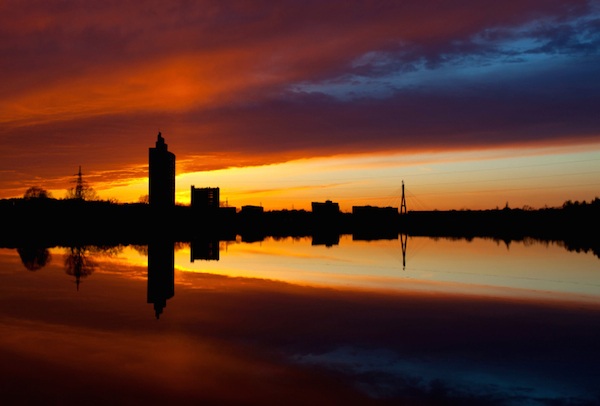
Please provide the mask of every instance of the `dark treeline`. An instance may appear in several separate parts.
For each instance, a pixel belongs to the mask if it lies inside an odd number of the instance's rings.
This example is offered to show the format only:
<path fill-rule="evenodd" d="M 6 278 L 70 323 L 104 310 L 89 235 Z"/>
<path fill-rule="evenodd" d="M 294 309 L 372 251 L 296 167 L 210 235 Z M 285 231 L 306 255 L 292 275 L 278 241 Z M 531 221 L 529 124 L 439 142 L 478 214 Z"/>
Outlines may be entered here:
<path fill-rule="evenodd" d="M 14 199 L 0 200 L 0 210 L 3 220 L 3 231 L 0 237 L 0 245 L 7 247 L 31 245 L 55 246 L 145 244 L 152 239 L 167 238 L 178 241 L 191 241 L 198 238 L 230 240 L 241 234 L 243 241 L 259 241 L 268 236 L 313 236 L 313 240 L 334 243 L 340 234 L 352 234 L 355 239 L 395 239 L 400 234 L 461 238 L 487 237 L 508 243 L 529 238 L 560 243 L 568 249 L 591 251 L 600 256 L 600 239 L 596 230 L 600 217 L 600 198 L 589 202 L 567 202 L 560 208 L 528 209 L 502 209 L 478 211 L 410 211 L 403 215 L 388 211 L 375 212 L 364 214 L 336 213 L 320 214 L 302 210 L 290 210 L 259 212 L 237 212 L 232 208 L 222 208 L 208 212 L 194 211 L 190 206 L 176 206 L 171 209 L 158 210 L 147 204 L 121 204 L 105 201 L 43 199 Z"/>
<path fill-rule="evenodd" d="M 593 251 L 595 255 L 600 257 L 600 236 L 597 231 L 597 226 L 600 221 L 600 199 L 596 198 L 590 203 L 585 202 L 581 203 L 568 201 L 560 208 L 546 208 L 538 210 L 510 209 L 478 211 L 453 211 L 409 212 L 400 228 L 409 235 L 418 236 L 432 236 L 466 238 L 483 237 L 491 238 L 509 243 L 513 241 L 521 241 L 531 238 L 543 241 L 555 242 L 570 250 L 581 251 Z"/>

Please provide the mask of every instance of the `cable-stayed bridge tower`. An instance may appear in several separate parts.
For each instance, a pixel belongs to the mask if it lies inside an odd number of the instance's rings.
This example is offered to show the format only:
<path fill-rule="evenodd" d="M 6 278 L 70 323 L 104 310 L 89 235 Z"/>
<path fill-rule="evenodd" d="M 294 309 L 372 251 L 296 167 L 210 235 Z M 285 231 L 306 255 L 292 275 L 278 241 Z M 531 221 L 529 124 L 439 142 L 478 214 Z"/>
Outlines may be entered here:
<path fill-rule="evenodd" d="M 405 188 L 404 181 L 402 181 L 402 194 L 400 210 L 400 214 L 406 214 L 407 210 L 406 204 L 405 193 Z"/>

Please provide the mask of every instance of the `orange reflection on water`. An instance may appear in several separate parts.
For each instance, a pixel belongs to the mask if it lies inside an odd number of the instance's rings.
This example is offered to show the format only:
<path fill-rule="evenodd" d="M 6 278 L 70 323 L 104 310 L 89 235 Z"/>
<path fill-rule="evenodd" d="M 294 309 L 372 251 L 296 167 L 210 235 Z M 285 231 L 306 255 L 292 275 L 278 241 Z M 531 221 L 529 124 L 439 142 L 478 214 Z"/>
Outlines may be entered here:
<path fill-rule="evenodd" d="M 341 236 L 338 246 L 311 245 L 312 238 L 267 239 L 250 244 L 239 241 L 222 245 L 219 261 L 198 261 L 190 263 L 190 252 L 186 247 L 176 253 L 176 266 L 178 270 L 235 276 L 264 278 L 302 284 L 375 289 L 412 289 L 488 295 L 492 293 L 503 296 L 550 296 L 554 294 L 583 296 L 596 300 L 600 297 L 600 282 L 597 277 L 600 261 L 591 253 L 569 252 L 560 246 L 531 241 L 506 243 L 483 239 L 466 240 L 434 239 L 423 237 L 409 237 L 404 259 L 400 240 L 353 241 L 351 235 Z"/>
<path fill-rule="evenodd" d="M 144 249 L 126 247 L 110 256 L 100 252 L 91 253 L 98 266 L 77 292 L 60 261 L 53 261 L 32 273 L 23 266 L 15 250 L 0 250 L 0 378 L 6 386 L 4 400 L 10 403 L 107 404 L 115 399 L 128 404 L 188 404 L 192 403 L 247 404 L 372 404 L 418 400 L 425 404 L 435 395 L 433 382 L 441 382 L 456 405 L 479 396 L 482 403 L 489 396 L 513 398 L 550 399 L 586 398 L 597 383 L 593 372 L 600 361 L 598 348 L 600 303 L 549 298 L 489 294 L 477 287 L 455 283 L 404 279 L 405 284 L 391 283 L 380 265 L 378 273 L 337 271 L 320 281 L 309 269 L 305 275 L 298 271 L 302 264 L 315 266 L 321 276 L 323 261 L 336 261 L 345 243 L 357 255 L 345 264 L 361 264 L 361 255 L 380 245 L 366 242 L 352 242 L 343 238 L 338 247 L 312 247 L 309 240 L 276 242 L 268 239 L 263 245 L 229 244 L 220 261 L 196 261 L 193 273 L 176 267 L 174 296 L 170 298 L 159 321 L 147 300 L 146 265 L 137 263 L 144 257 Z M 288 273 L 305 282 L 271 278 L 229 276 L 202 272 L 201 268 L 228 262 L 229 257 L 247 262 L 257 255 L 266 257 L 251 265 L 258 267 L 268 258 L 276 260 L 268 266 L 290 262 Z M 245 250 L 250 247 L 254 251 L 280 243 L 278 250 L 249 255 Z M 189 249 L 185 245 L 176 252 L 176 264 Z M 369 278 L 387 281 L 374 287 L 367 282 Z M 312 250 L 318 253 L 314 262 L 303 253 Z M 224 271 L 237 265 L 235 261 L 225 265 Z M 22 390 L 31 383 L 36 391 Z M 371 258 L 371 265 L 386 264 Z M 452 290 L 459 284 L 464 293 Z M 342 282 L 354 278 L 353 286 Z M 442 241 L 450 247 L 457 242 Z M 505 290 L 521 292 L 512 286 Z"/>
<path fill-rule="evenodd" d="M 186 272 L 196 272 L 234 277 L 259 278 L 303 285 L 341 287 L 361 289 L 435 291 L 466 294 L 540 298 L 552 297 L 582 301 L 598 301 L 600 297 L 600 281 L 597 276 L 600 262 L 592 253 L 569 252 L 560 246 L 531 241 L 506 243 L 482 239 L 466 240 L 434 239 L 422 237 L 409 237 L 404 259 L 400 240 L 354 241 L 350 235 L 340 237 L 339 244 L 328 247 L 321 245 L 311 245 L 312 238 L 268 238 L 261 242 L 243 243 L 238 236 L 237 241 L 220 241 L 220 260 L 198 260 L 191 262 L 191 243 L 176 243 L 175 248 L 175 269 L 177 283 L 183 283 Z M 123 278 L 145 279 L 148 260 L 145 246 L 126 246 L 109 255 L 105 253 L 92 253 L 93 260 L 100 264 L 94 275 L 114 273 Z M 64 248 L 53 248 L 48 251 L 52 258 L 62 258 Z"/>

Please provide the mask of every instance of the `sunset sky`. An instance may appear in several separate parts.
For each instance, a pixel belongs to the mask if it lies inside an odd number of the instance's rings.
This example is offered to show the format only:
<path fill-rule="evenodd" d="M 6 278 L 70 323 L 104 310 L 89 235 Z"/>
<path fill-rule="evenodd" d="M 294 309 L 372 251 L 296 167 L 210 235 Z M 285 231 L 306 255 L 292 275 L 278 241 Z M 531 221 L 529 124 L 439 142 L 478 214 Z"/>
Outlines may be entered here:
<path fill-rule="evenodd" d="M 451 0 L 393 1 L 106 1 L 2 0 L 0 8 L 0 198 L 19 197 L 31 186 L 41 186 L 62 199 L 80 164 L 85 178 L 101 197 L 131 202 L 148 193 L 148 148 L 154 146 L 159 130 L 177 159 L 177 202 L 188 204 L 190 187 L 221 187 L 221 199 L 231 205 L 261 204 L 267 209 L 309 209 L 311 201 L 335 200 L 346 211 L 353 205 L 397 205 L 402 180 L 406 182 L 409 210 L 485 208 L 560 205 L 566 200 L 589 200 L 600 195 L 600 1 L 511 0 L 499 1 Z"/>

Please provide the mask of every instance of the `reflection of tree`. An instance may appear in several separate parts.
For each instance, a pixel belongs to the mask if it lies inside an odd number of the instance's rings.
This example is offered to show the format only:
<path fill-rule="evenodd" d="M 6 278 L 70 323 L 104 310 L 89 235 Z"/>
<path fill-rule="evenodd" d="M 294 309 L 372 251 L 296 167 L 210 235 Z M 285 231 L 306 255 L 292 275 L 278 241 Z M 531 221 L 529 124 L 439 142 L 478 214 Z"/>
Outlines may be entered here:
<path fill-rule="evenodd" d="M 99 254 L 108 257 L 115 257 L 120 254 L 123 250 L 123 246 L 119 245 L 118 246 L 104 245 L 95 245 L 86 247 L 88 251 L 94 254 Z"/>
<path fill-rule="evenodd" d="M 141 255 L 144 256 L 148 256 L 148 246 L 146 245 L 132 245 L 132 248 L 136 251 Z"/>
<path fill-rule="evenodd" d="M 174 249 L 176 252 L 181 250 L 184 249 L 190 249 L 190 242 L 175 242 L 174 245 Z"/>
<path fill-rule="evenodd" d="M 24 247 L 22 248 L 18 248 L 17 251 L 21 259 L 23 264 L 28 270 L 32 271 L 36 271 L 42 268 L 46 265 L 51 261 L 51 255 L 49 251 L 45 248 L 33 247 Z"/>
<path fill-rule="evenodd" d="M 68 253 L 64 257 L 64 263 L 67 275 L 68 274 L 76 277 L 77 291 L 79 287 L 80 279 L 89 275 L 94 271 L 98 264 L 87 255 L 88 248 L 84 246 L 80 247 L 70 247 Z"/>

